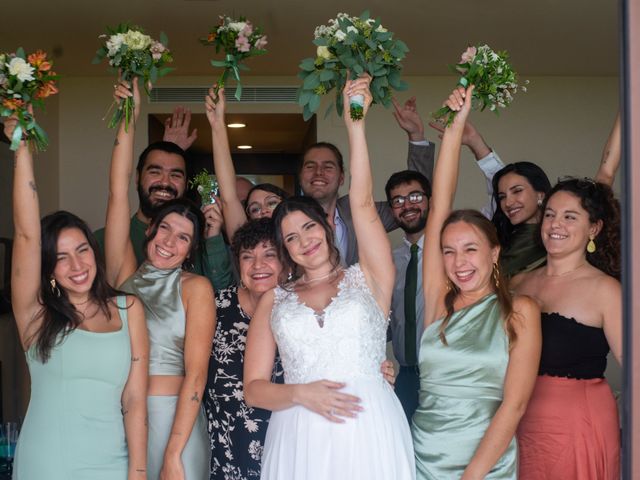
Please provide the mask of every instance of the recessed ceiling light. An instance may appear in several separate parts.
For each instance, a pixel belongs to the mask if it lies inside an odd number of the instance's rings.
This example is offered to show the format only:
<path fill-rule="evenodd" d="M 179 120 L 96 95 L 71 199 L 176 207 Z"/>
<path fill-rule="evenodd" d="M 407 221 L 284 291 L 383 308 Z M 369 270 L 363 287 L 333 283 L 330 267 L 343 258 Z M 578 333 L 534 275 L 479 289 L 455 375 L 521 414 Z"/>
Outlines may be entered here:
<path fill-rule="evenodd" d="M 235 123 L 229 123 L 227 126 L 230 128 L 242 128 L 246 127 L 246 124 L 237 122 Z"/>
<path fill-rule="evenodd" d="M 240 149 L 246 150 L 248 149 L 252 149 L 252 146 L 250 145 L 238 145 L 237 148 Z"/>

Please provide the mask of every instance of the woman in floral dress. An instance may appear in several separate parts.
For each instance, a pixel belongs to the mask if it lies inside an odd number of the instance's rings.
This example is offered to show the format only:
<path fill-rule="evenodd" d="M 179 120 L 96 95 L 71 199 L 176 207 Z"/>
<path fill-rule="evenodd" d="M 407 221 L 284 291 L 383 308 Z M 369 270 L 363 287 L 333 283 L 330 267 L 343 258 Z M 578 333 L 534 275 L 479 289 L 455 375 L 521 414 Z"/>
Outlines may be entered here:
<path fill-rule="evenodd" d="M 270 415 L 269 411 L 246 406 L 243 395 L 243 366 L 247 331 L 257 302 L 261 295 L 276 286 L 282 268 L 274 245 L 273 228 L 270 218 L 248 222 L 236 232 L 233 239 L 233 252 L 241 279 L 240 284 L 218 292 L 216 296 L 216 303 L 218 320 L 209 365 L 208 379 L 204 399 L 212 450 L 210 480 L 235 480 L 256 479 L 260 477 L 260 465 L 267 425 Z M 283 370 L 278 357 L 273 370 L 272 381 L 283 383 Z"/>

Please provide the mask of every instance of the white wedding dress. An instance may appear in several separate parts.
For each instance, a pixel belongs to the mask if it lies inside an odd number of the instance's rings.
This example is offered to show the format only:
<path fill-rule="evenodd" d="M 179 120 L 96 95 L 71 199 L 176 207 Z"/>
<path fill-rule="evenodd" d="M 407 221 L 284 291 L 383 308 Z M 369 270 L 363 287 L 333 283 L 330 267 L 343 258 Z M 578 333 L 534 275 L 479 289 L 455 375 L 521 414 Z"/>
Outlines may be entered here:
<path fill-rule="evenodd" d="M 385 356 L 387 321 L 369 289 L 360 267 L 356 264 L 345 271 L 344 277 L 339 284 L 338 294 L 320 315 L 300 301 L 296 293 L 276 287 L 270 325 L 278 347 L 285 373 L 285 383 L 302 384 L 324 379 L 345 383 L 346 387 L 340 391 L 358 396 L 364 411 L 358 413 L 356 418 L 346 418 L 344 423 L 334 423 L 300 405 L 272 413 L 267 432 L 261 470 L 261 480 L 338 480 L 342 479 L 391 480 L 415 479 L 415 467 L 411 433 L 403 410 L 392 388 L 383 378 L 380 369 Z"/>

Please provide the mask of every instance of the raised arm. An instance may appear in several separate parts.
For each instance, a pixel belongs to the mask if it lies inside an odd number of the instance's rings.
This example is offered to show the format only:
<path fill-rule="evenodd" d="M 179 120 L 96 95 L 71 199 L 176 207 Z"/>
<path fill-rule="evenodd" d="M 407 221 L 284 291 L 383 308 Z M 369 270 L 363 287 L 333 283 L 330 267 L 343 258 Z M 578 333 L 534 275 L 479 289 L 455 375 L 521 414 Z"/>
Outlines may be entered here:
<path fill-rule="evenodd" d="M 453 91 L 445 103 L 453 110 L 458 112 L 452 124 L 445 129 L 434 173 L 434 178 L 426 228 L 423 259 L 423 269 L 425 308 L 425 327 L 433 322 L 444 311 L 443 300 L 447 284 L 440 244 L 440 235 L 442 227 L 451 210 L 457 185 L 461 144 L 464 127 L 471 105 L 471 94 L 473 86 L 466 90 L 461 87 Z"/>
<path fill-rule="evenodd" d="M 359 262 L 368 284 L 385 315 L 389 310 L 395 275 L 395 271 L 389 239 L 377 211 L 373 196 L 373 183 L 365 130 L 365 119 L 355 121 L 351 119 L 349 112 L 349 95 L 363 95 L 365 99 L 364 112 L 365 117 L 372 99 L 369 89 L 370 77 L 366 76 L 353 80 L 348 80 L 343 91 L 345 109 L 343 115 L 348 132 L 350 153 L 350 181 L 349 198 L 354 228 L 358 244 Z"/>
<path fill-rule="evenodd" d="M 184 350 L 185 374 L 179 394 L 175 415 L 169 439 L 164 454 L 162 471 L 160 478 L 165 479 L 183 478 L 179 475 L 183 470 L 181 454 L 189 438 L 198 415 L 207 378 L 207 371 L 216 324 L 216 315 L 214 301 L 214 294 L 209 281 L 201 276 L 188 274 L 182 281 L 183 291 L 183 301 L 185 306 L 186 326 Z"/>
<path fill-rule="evenodd" d="M 539 308 L 535 301 L 528 297 L 520 296 L 514 299 L 513 306 L 514 310 L 512 323 L 517 337 L 509 352 L 509 361 L 505 378 L 503 400 L 492 419 L 471 461 L 465 470 L 461 480 L 471 480 L 484 478 L 502 455 L 514 437 L 519 422 L 525 411 L 536 381 L 541 351 L 542 340 Z"/>
<path fill-rule="evenodd" d="M 115 96 L 118 99 L 133 97 L 135 102 L 134 121 L 130 123 L 127 133 L 123 120 L 118 128 L 112 152 L 109 182 L 109 193 L 105 229 L 105 254 L 107 278 L 108 282 L 117 289 L 137 268 L 137 263 L 130 238 L 130 209 L 128 193 L 130 181 L 133 169 L 133 155 L 135 131 L 139 114 L 140 97 L 137 78 L 135 78 L 131 90 L 131 85 L 123 81 L 116 87 Z"/>
<path fill-rule="evenodd" d="M 236 176 L 230 151 L 225 120 L 226 103 L 223 88 L 219 89 L 217 97 L 214 88 L 210 88 L 206 100 L 206 114 L 212 129 L 213 157 L 215 173 L 218 181 L 220 198 L 222 204 L 227 236 L 230 241 L 238 228 L 248 221 L 242 204 L 238 198 L 236 188 Z"/>
<path fill-rule="evenodd" d="M 616 174 L 620 164 L 621 154 L 621 125 L 620 114 L 618 113 L 614 122 L 614 124 L 606 143 L 603 152 L 600 165 L 594 179 L 597 182 L 603 183 L 611 187 L 615 179 Z"/>
<path fill-rule="evenodd" d="M 125 304 L 131 347 L 131 366 L 121 399 L 126 438 L 129 454 L 129 479 L 146 479 L 147 465 L 147 403 L 149 343 L 143 308 L 141 303 L 135 296 L 127 296 Z"/>
<path fill-rule="evenodd" d="M 33 168 L 33 158 L 28 146 L 25 141 L 21 141 L 14 158 L 13 193 L 12 198 L 14 229 L 11 280 L 12 307 L 23 349 L 27 350 L 32 342 L 33 336 L 40 327 L 42 319 L 37 317 L 41 306 L 38 301 L 41 282 L 41 231 L 39 203 Z M 5 118 L 4 132 L 8 139 L 12 137 L 17 121 L 12 118 Z"/>

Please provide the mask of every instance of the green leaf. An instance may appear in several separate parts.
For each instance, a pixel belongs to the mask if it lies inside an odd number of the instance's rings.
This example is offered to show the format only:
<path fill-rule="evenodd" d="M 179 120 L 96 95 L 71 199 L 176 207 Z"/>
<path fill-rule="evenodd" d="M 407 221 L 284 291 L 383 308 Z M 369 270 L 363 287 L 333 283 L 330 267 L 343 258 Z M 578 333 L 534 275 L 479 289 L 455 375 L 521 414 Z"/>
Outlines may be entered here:
<path fill-rule="evenodd" d="M 20 47 L 15 51 L 16 56 L 22 59 L 26 60 L 26 55 L 24 49 L 21 47 Z"/>
<path fill-rule="evenodd" d="M 307 121 L 313 116 L 313 112 L 310 111 L 308 104 L 304 106 L 303 111 L 303 118 L 306 122 Z"/>
<path fill-rule="evenodd" d="M 164 33 L 166 32 L 160 32 L 159 39 L 160 43 L 164 46 L 167 47 L 169 43 L 169 41 L 168 36 Z"/>
<path fill-rule="evenodd" d="M 383 42 L 388 40 L 392 37 L 392 33 L 387 31 L 388 32 L 375 32 L 376 41 L 377 39 L 379 42 Z"/>
<path fill-rule="evenodd" d="M 324 117 L 325 121 L 327 119 L 333 110 L 335 106 L 336 105 L 332 102 L 331 101 L 325 112 Z"/>
<path fill-rule="evenodd" d="M 156 83 L 158 79 L 158 69 L 154 66 L 153 65 L 149 71 L 149 78 L 151 82 L 152 83 Z"/>
<path fill-rule="evenodd" d="M 395 45 L 398 48 L 404 53 L 408 52 L 409 50 L 408 46 L 402 41 L 400 40 L 396 40 Z"/>
<path fill-rule="evenodd" d="M 358 63 L 354 63 L 354 64 L 351 68 L 356 76 L 359 76 L 364 73 L 365 69 L 359 64 Z"/>
<path fill-rule="evenodd" d="M 363 21 L 366 21 L 370 18 L 370 14 L 369 10 L 364 10 L 366 11 L 363 11 L 359 18 Z"/>
<path fill-rule="evenodd" d="M 298 104 L 301 106 L 308 104 L 310 100 L 313 95 L 313 91 L 300 88 L 299 90 L 298 88 Z"/>
<path fill-rule="evenodd" d="M 310 72 L 314 71 L 315 69 L 315 59 L 313 58 L 304 58 L 299 65 L 299 68 L 305 71 Z"/>
<path fill-rule="evenodd" d="M 327 70 L 325 69 L 320 71 L 320 75 L 319 77 L 320 81 L 329 81 L 335 78 L 335 73 L 331 70 Z"/>
<path fill-rule="evenodd" d="M 315 95 L 312 95 L 308 104 L 309 110 L 312 112 L 316 112 L 319 106 L 320 106 L 320 102 L 321 100 L 319 95 L 313 94 Z"/>
<path fill-rule="evenodd" d="M 158 77 L 162 77 L 175 70 L 173 67 L 163 67 L 159 69 L 158 70 Z"/>
<path fill-rule="evenodd" d="M 317 46 L 328 46 L 328 41 L 326 38 L 320 37 L 313 40 L 313 44 L 314 44 Z"/>
<path fill-rule="evenodd" d="M 314 71 L 304 80 L 303 85 L 305 89 L 311 90 L 317 87 L 320 83 L 319 76 L 317 72 L 318 71 Z"/>

